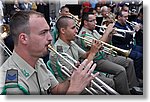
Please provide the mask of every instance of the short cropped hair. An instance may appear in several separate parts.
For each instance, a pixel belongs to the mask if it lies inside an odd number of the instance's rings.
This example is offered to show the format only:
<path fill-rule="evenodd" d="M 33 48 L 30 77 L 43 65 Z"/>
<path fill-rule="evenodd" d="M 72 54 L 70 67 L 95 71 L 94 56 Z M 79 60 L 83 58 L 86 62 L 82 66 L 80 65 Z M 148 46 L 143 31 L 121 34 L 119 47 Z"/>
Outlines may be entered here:
<path fill-rule="evenodd" d="M 85 25 L 84 24 L 84 20 L 88 21 L 89 19 L 89 15 L 94 15 L 94 13 L 92 12 L 88 12 L 86 13 L 85 13 L 82 15 L 81 26 Z"/>
<path fill-rule="evenodd" d="M 123 12 L 126 12 L 124 11 L 119 11 L 116 13 L 116 17 L 118 20 L 118 16 L 122 17 L 123 16 Z"/>
<path fill-rule="evenodd" d="M 67 28 L 68 24 L 67 20 L 70 19 L 74 20 L 70 17 L 68 16 L 62 16 L 57 20 L 56 25 L 56 27 L 58 31 L 58 33 L 60 33 L 60 29 L 63 28 Z"/>
<path fill-rule="evenodd" d="M 62 12 L 64 8 L 70 9 L 66 6 L 62 6 L 60 9 L 60 12 Z"/>
<path fill-rule="evenodd" d="M 31 10 L 27 11 L 22 11 L 22 10 L 17 12 L 11 17 L 10 21 L 10 25 L 9 23 L 10 27 L 10 34 L 12 34 L 12 37 L 14 41 L 14 44 L 18 44 L 18 38 L 20 33 L 23 33 L 30 34 L 29 21 L 31 15 L 36 15 L 40 17 L 44 17 L 44 15 L 42 13 Z"/>

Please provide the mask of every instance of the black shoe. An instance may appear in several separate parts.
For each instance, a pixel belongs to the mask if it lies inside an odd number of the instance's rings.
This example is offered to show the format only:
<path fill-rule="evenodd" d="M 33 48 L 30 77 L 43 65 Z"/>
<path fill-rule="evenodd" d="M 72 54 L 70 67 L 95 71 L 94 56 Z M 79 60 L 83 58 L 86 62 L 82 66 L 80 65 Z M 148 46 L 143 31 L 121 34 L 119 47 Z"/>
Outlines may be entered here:
<path fill-rule="evenodd" d="M 134 95 L 143 95 L 143 88 L 137 87 L 133 87 L 130 91 L 131 94 Z"/>

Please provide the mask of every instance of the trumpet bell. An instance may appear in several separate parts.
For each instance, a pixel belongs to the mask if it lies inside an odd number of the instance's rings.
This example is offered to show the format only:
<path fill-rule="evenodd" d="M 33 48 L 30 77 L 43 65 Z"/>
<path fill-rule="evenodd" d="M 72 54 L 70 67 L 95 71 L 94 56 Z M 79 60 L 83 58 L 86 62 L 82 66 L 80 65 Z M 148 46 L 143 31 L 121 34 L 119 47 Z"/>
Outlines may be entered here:
<path fill-rule="evenodd" d="M 6 53 L 10 56 L 12 55 L 12 53 L 8 47 L 7 47 L 3 41 L 4 37 L 5 38 L 9 35 L 10 29 L 8 24 L 4 24 L 0 26 L 0 47 L 2 47 Z"/>
<path fill-rule="evenodd" d="M 10 29 L 8 24 L 4 24 L 0 26 L 1 30 L 0 28 L 0 38 L 4 39 L 5 38 L 7 37 L 10 31 Z"/>
<path fill-rule="evenodd" d="M 132 49 L 129 50 L 119 49 L 120 50 L 116 49 L 118 53 L 119 54 L 120 54 L 126 57 L 127 58 L 129 56 Z"/>

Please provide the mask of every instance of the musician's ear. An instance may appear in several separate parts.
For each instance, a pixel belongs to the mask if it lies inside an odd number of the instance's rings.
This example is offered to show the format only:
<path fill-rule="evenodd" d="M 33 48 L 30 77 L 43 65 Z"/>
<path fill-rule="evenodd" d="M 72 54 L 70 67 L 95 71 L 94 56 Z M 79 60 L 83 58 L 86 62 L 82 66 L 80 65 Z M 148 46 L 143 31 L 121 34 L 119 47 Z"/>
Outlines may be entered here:
<path fill-rule="evenodd" d="M 28 40 L 28 35 L 24 33 L 20 33 L 22 34 L 19 34 L 19 38 L 18 39 L 21 43 L 26 44 L 27 44 Z"/>
<path fill-rule="evenodd" d="M 118 15 L 118 19 L 119 19 L 123 16 Z"/>
<path fill-rule="evenodd" d="M 65 28 L 61 28 L 60 31 L 62 34 L 65 34 Z"/>
<path fill-rule="evenodd" d="M 84 25 L 87 25 L 88 21 L 84 20 Z"/>

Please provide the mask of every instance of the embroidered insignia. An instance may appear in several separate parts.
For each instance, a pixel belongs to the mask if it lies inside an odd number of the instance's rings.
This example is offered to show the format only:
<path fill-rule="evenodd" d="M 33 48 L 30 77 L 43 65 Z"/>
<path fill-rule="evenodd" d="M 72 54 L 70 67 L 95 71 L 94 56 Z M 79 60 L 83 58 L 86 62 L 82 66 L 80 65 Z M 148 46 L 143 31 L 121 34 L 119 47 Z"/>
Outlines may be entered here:
<path fill-rule="evenodd" d="M 6 75 L 5 83 L 17 83 L 18 81 L 18 70 L 14 69 L 9 69 L 11 70 L 7 70 Z"/>
<path fill-rule="evenodd" d="M 25 70 L 21 70 L 25 77 L 28 77 L 29 75 L 29 73 Z"/>
<path fill-rule="evenodd" d="M 63 51 L 63 50 L 62 46 L 57 46 L 57 52 L 62 53 Z"/>

